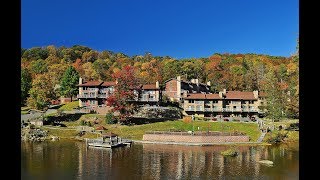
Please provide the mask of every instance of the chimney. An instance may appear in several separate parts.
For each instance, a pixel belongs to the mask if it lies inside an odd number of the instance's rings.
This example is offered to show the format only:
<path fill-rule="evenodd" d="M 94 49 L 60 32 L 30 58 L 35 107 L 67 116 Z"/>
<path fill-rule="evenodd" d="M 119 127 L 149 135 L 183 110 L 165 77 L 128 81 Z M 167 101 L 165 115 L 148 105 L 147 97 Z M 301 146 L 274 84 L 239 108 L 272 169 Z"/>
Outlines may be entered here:
<path fill-rule="evenodd" d="M 80 76 L 79 81 L 79 85 L 82 84 L 83 84 L 83 80 Z"/>
<path fill-rule="evenodd" d="M 226 89 L 223 89 L 223 94 L 226 95 Z"/>
<path fill-rule="evenodd" d="M 180 81 L 181 81 L 181 76 L 177 76 L 177 80 Z"/>
<path fill-rule="evenodd" d="M 159 83 L 160 82 L 156 81 L 156 88 L 159 88 Z"/>
<path fill-rule="evenodd" d="M 195 83 L 195 79 L 191 79 L 191 83 Z"/>
<path fill-rule="evenodd" d="M 115 84 L 118 84 L 118 79 L 116 79 L 115 82 Z"/>
<path fill-rule="evenodd" d="M 198 85 L 199 84 L 199 80 L 197 79 L 195 79 L 195 83 Z"/>
<path fill-rule="evenodd" d="M 223 96 L 222 92 L 219 92 L 219 97 L 222 98 L 223 98 Z"/>
<path fill-rule="evenodd" d="M 254 97 L 256 99 L 258 99 L 258 91 L 256 90 L 253 91 Z"/>
<path fill-rule="evenodd" d="M 211 82 L 209 80 L 207 83 L 207 86 L 211 86 Z"/>
<path fill-rule="evenodd" d="M 186 98 L 187 96 L 187 91 L 183 91 L 183 97 Z"/>

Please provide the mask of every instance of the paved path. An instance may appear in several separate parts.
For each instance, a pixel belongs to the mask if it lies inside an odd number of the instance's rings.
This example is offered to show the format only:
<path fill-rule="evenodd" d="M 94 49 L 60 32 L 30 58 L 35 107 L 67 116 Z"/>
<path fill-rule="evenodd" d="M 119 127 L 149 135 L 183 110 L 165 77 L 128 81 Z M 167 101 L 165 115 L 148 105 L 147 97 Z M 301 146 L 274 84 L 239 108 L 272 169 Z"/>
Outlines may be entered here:
<path fill-rule="evenodd" d="M 262 132 L 262 133 L 258 140 L 256 141 L 259 143 L 261 143 L 266 134 L 266 132 Z"/>

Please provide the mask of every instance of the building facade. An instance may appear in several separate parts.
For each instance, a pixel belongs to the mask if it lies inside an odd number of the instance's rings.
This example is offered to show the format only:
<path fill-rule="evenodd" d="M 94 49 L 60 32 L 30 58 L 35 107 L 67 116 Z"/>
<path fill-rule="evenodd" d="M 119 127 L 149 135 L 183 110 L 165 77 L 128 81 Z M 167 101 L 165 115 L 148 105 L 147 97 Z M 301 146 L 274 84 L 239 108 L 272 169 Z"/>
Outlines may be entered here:
<path fill-rule="evenodd" d="M 78 84 L 79 90 L 79 95 L 78 93 L 77 97 L 79 100 L 79 107 L 95 107 L 103 105 L 106 105 L 106 100 L 114 91 L 114 87 L 116 83 L 116 82 L 93 81 L 83 82 L 83 78 L 79 78 L 79 86 Z"/>
<path fill-rule="evenodd" d="M 181 77 L 179 76 L 176 78 L 172 78 L 166 81 L 165 84 L 165 89 L 163 93 L 164 94 L 172 101 L 183 102 L 183 95 L 187 93 L 210 93 L 210 81 L 206 83 L 208 84 L 200 83 L 198 79 L 193 79 L 190 81 L 181 80 Z"/>
<path fill-rule="evenodd" d="M 225 89 L 217 94 L 188 93 L 190 94 L 185 95 L 184 100 L 184 111 L 189 115 L 193 115 L 203 117 L 218 117 L 216 116 L 225 117 L 250 117 L 254 115 L 259 115 L 259 116 L 263 115 L 263 111 L 259 109 L 259 106 L 263 106 L 265 102 L 265 94 L 257 91 L 250 92 L 232 91 L 226 91 Z"/>
<path fill-rule="evenodd" d="M 93 108 L 102 106 L 106 106 L 107 102 L 107 98 L 113 93 L 115 88 L 116 82 L 90 81 L 84 82 L 82 78 L 79 78 L 79 85 L 78 83 L 79 91 L 79 95 L 78 93 L 77 97 L 79 100 L 79 107 L 89 107 Z M 158 103 L 161 99 L 161 92 L 159 87 L 159 83 L 158 81 L 154 84 L 152 84 L 140 85 L 132 90 L 136 96 L 133 102 L 140 104 L 145 104 L 154 105 Z"/>

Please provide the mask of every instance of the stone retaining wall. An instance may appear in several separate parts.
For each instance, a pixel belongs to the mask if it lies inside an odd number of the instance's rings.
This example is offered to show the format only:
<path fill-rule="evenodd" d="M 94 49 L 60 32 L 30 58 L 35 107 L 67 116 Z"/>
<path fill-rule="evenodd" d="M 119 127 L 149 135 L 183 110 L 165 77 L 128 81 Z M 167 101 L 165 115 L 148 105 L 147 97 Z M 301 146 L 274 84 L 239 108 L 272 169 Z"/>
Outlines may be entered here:
<path fill-rule="evenodd" d="M 243 136 L 245 135 L 237 136 L 201 136 L 183 135 L 179 135 L 161 134 L 147 134 L 143 135 L 143 140 L 148 141 L 153 141 L 172 142 L 183 142 L 202 143 L 209 143 L 228 142 L 248 142 L 249 140 L 249 136 Z"/>

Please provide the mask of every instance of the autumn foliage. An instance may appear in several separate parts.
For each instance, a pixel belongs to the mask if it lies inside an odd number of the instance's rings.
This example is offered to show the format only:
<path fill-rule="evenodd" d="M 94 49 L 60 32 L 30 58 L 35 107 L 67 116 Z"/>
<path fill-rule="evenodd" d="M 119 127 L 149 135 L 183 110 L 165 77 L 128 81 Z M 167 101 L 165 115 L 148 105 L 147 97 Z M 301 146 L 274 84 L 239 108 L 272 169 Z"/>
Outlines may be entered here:
<path fill-rule="evenodd" d="M 112 76 L 116 81 L 117 82 L 114 88 L 114 93 L 110 96 L 107 99 L 107 105 L 115 108 L 112 110 L 118 111 L 120 114 L 119 120 L 124 121 L 133 114 L 136 108 L 135 104 L 132 103 L 132 100 L 136 97 L 134 89 L 136 89 L 138 85 L 137 79 L 135 78 L 134 73 L 134 67 L 128 65 L 124 67 L 119 71 L 115 72 Z"/>

